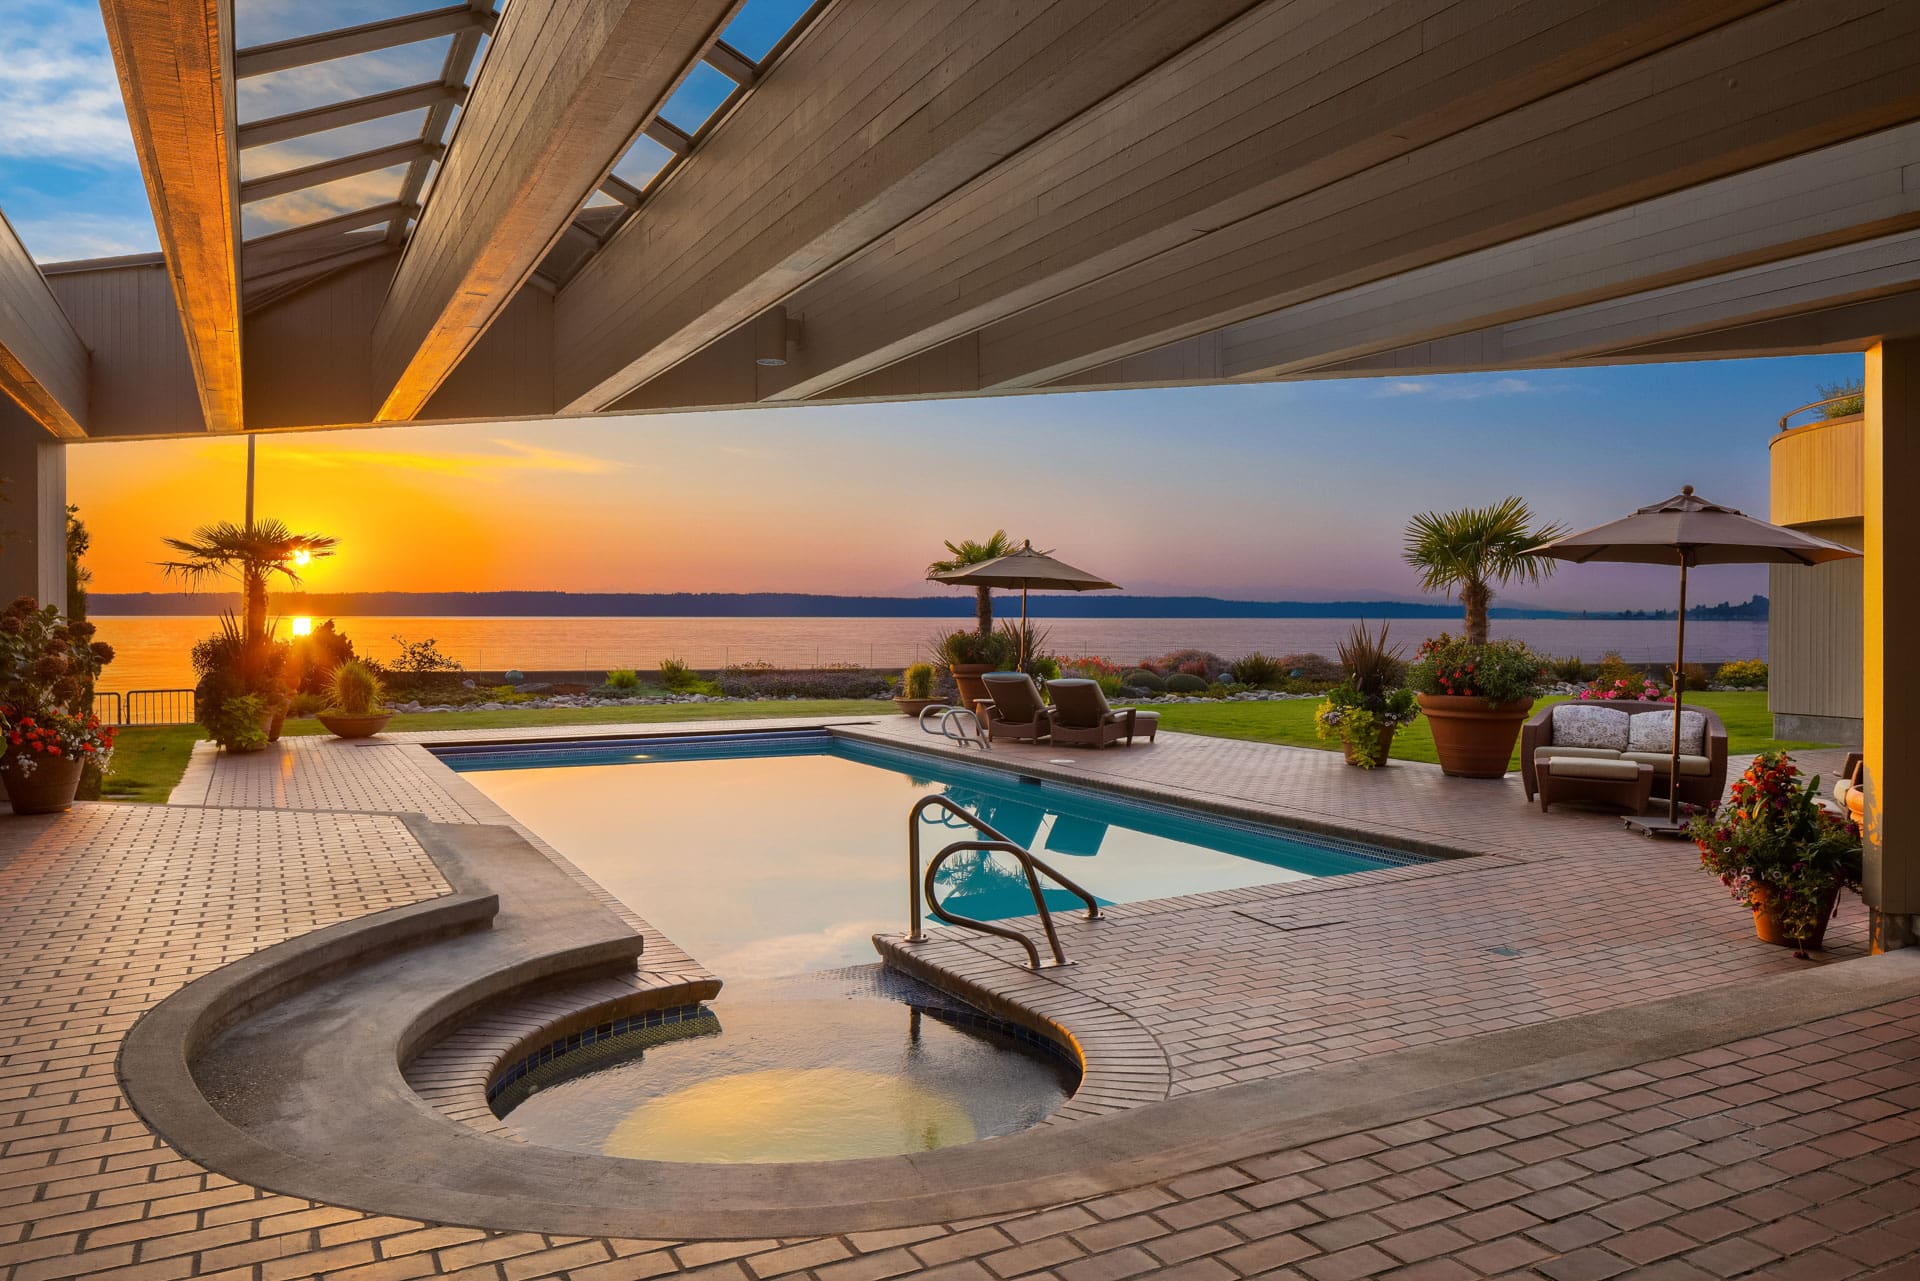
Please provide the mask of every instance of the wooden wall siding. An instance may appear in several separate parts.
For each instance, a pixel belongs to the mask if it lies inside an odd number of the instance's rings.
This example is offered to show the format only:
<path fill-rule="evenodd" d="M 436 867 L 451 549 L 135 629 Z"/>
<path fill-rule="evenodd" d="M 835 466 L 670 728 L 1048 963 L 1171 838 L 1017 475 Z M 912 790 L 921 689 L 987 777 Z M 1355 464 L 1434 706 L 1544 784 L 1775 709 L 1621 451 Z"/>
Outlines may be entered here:
<path fill-rule="evenodd" d="M 164 265 L 158 262 L 78 271 L 57 271 L 48 277 L 49 286 L 90 353 L 88 436 L 96 438 L 146 437 L 205 433 L 205 420 L 171 279 Z"/>
<path fill-rule="evenodd" d="M 338 272 L 252 314 L 247 318 L 247 411 L 249 427 L 268 428 L 354 424 L 369 422 L 380 400 L 372 372 L 371 331 L 393 269 L 391 258 L 363 263 Z"/>
<path fill-rule="evenodd" d="M 376 366 L 385 392 L 377 415 L 382 421 L 412 419 L 495 319 L 561 234 L 573 215 L 743 0 L 552 0 L 508 9 L 468 101 L 429 200 L 407 246 L 373 335 Z"/>
<path fill-rule="evenodd" d="M 1863 623 L 1863 561 L 1851 560 L 1819 566 L 1771 566 L 1769 576 L 1769 710 L 1775 713 L 1857 718 L 1864 715 Z M 1864 525 L 1857 520 L 1812 526 L 1808 532 L 1855 547 L 1864 545 Z"/>
<path fill-rule="evenodd" d="M 1131 270 L 1029 309 L 982 332 L 983 379 L 990 385 L 1039 386 L 1108 361 L 1309 300 L 1910 120 L 1920 113 L 1920 5 L 1884 5 L 1875 0 L 1789 0 L 1752 15 L 1226 227 L 1216 228 Z"/>
<path fill-rule="evenodd" d="M 552 368 L 552 295 L 538 289 L 522 289 L 420 412 L 421 420 L 482 420 L 497 416 L 550 415 L 555 411 Z"/>
<path fill-rule="evenodd" d="M 1834 521 L 1859 521 L 1865 517 L 1865 468 L 1862 418 L 1858 416 L 1819 422 L 1774 435 L 1770 440 L 1771 520 L 1778 524 L 1798 526 Z"/>
<path fill-rule="evenodd" d="M 1426 339 L 1542 315 L 1920 227 L 1920 181 L 1903 181 L 1903 171 L 1920 172 L 1920 125 L 1909 124 L 1488 249 L 1299 305 L 1222 331 L 1224 377 L 1276 377 Z"/>
<path fill-rule="evenodd" d="M 808 396 L 1071 289 L 1098 281 L 1196 238 L 1408 152 L 1758 8 L 1767 0 L 1600 0 L 1516 9 L 1508 0 L 1407 0 L 1381 8 L 1336 0 L 1271 0 L 1101 102 L 788 300 L 789 310 L 806 316 L 815 335 L 787 397 Z"/>
<path fill-rule="evenodd" d="M 1247 9 L 1252 0 L 1032 0 L 953 4 L 945 0 L 848 0 L 823 14 L 734 114 L 560 294 L 556 318 L 560 402 L 568 413 L 601 409 L 783 299 L 786 295 Z"/>
<path fill-rule="evenodd" d="M 0 392 L 16 401 L 42 428 L 58 437 L 77 438 L 85 435 L 88 416 L 88 350 L 6 217 L 0 213 Z"/>
<path fill-rule="evenodd" d="M 102 0 L 101 6 L 132 133 L 179 308 L 206 427 L 218 432 L 243 426 L 237 208 L 231 31 L 221 19 L 229 0 Z"/>

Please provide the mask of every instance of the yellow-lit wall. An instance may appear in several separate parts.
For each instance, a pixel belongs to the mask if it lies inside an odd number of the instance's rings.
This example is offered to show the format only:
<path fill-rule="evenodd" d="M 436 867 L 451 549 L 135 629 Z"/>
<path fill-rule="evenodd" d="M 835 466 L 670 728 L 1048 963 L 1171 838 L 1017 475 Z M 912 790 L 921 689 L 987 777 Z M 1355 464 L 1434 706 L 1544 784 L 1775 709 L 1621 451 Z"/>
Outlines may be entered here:
<path fill-rule="evenodd" d="M 1864 711 L 1862 561 L 1852 560 L 1814 567 L 1773 566 L 1770 573 L 1769 704 L 1779 736 L 1859 742 Z M 1816 423 L 1774 436 L 1771 448 L 1771 520 L 1857 548 L 1864 542 L 1864 453 L 1860 416 Z"/>

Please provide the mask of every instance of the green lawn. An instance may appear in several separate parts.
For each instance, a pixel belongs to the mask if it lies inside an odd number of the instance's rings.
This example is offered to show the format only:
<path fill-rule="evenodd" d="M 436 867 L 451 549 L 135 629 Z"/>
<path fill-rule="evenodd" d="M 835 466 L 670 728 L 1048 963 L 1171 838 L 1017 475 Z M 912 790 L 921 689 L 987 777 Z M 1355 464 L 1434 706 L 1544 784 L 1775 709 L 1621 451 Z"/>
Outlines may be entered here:
<path fill-rule="evenodd" d="M 1318 740 L 1313 719 L 1318 700 L 1300 699 L 1287 701 L 1172 705 L 1159 708 L 1162 725 L 1168 729 L 1207 735 L 1321 748 L 1338 747 Z M 1764 691 L 1702 692 L 1688 695 L 1688 702 L 1713 709 L 1727 725 L 1731 753 L 1749 753 L 1775 749 L 1795 750 L 1825 745 L 1801 741 L 1784 741 L 1771 738 L 1772 725 Z M 1437 760 L 1429 726 L 1424 718 L 1397 732 L 1392 748 L 1392 758 L 1433 763 Z M 1566 700 L 1557 698 L 1542 700 L 1539 707 Z"/>
<path fill-rule="evenodd" d="M 534 726 L 627 723 L 669 723 L 715 719 L 891 715 L 890 705 L 868 700 L 780 701 L 424 713 L 397 715 L 388 727 L 394 730 L 514 729 Z M 1312 718 L 1318 700 L 1301 699 L 1273 702 L 1178 704 L 1158 708 L 1164 727 L 1189 733 L 1327 749 L 1338 748 L 1317 739 Z M 121 730 L 112 770 L 103 789 L 103 799 L 162 803 L 180 779 L 199 733 L 196 727 L 140 727 Z M 1727 725 L 1732 753 L 1749 753 L 1772 749 L 1795 750 L 1823 745 L 1773 739 L 1764 691 L 1695 693 L 1688 700 L 1715 710 Z M 1399 732 L 1391 749 L 1394 759 L 1435 762 L 1431 734 L 1424 719 Z M 324 733 L 317 719 L 288 720 L 284 732 L 289 735 Z"/>

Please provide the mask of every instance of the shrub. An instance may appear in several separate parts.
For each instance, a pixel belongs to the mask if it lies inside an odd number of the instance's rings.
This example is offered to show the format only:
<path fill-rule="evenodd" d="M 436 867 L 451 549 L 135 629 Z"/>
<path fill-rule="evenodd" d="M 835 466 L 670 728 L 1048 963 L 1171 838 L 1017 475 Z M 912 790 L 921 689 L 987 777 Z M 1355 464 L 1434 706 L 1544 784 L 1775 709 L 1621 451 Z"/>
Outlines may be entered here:
<path fill-rule="evenodd" d="M 1179 670 L 1165 679 L 1164 686 L 1166 692 L 1180 694 L 1205 694 L 1210 686 L 1204 678 Z"/>
<path fill-rule="evenodd" d="M 1362 621 L 1352 626 L 1348 637 L 1338 643 L 1338 653 L 1345 683 L 1353 688 L 1364 704 L 1374 707 L 1388 692 L 1404 684 L 1406 666 L 1402 658 L 1403 647 L 1387 643 L 1391 625 L 1384 622 L 1376 635 Z"/>
<path fill-rule="evenodd" d="M 356 661 L 340 664 L 334 671 L 330 684 L 330 702 L 327 710 L 336 711 L 351 716 L 375 715 L 380 709 L 385 690 L 379 677 L 364 663 Z"/>
<path fill-rule="evenodd" d="M 682 661 L 670 658 L 662 660 L 659 671 L 662 684 L 670 691 L 676 693 L 709 692 L 704 688 L 712 683 L 701 677 Z"/>
<path fill-rule="evenodd" d="M 1221 699 L 1229 697 L 1231 692 L 1227 685 L 1220 682 L 1215 682 L 1208 685 L 1205 691 L 1206 697 Z"/>
<path fill-rule="evenodd" d="M 202 721 L 213 741 L 230 752 L 249 752 L 265 747 L 268 741 L 263 722 L 268 705 L 263 697 L 251 693 L 228 696 L 210 708 L 202 707 Z"/>
<path fill-rule="evenodd" d="M 922 662 L 910 665 L 903 673 L 902 682 L 902 697 L 914 700 L 931 699 L 935 673 L 932 664 Z"/>
<path fill-rule="evenodd" d="M 1165 680 L 1156 673 L 1142 668 L 1125 673 L 1121 678 L 1122 684 L 1151 692 L 1163 692 L 1166 687 Z"/>
<path fill-rule="evenodd" d="M 1594 677 L 1580 693 L 1580 699 L 1590 701 L 1660 701 L 1666 696 L 1661 687 L 1640 669 L 1627 664 L 1616 651 L 1604 654 Z"/>
<path fill-rule="evenodd" d="M 722 673 L 716 686 L 703 692 L 719 693 L 731 698 L 752 699 L 781 698 L 833 699 L 860 699 L 886 695 L 889 691 L 886 678 L 877 673 L 865 671 L 771 671 L 730 667 Z"/>
<path fill-rule="evenodd" d="M 1579 683 L 1584 680 L 1587 666 L 1584 660 L 1576 656 L 1551 659 L 1547 667 L 1556 680 L 1566 683 Z"/>
<path fill-rule="evenodd" d="M 1212 652 L 1190 648 L 1171 652 L 1140 664 L 1144 669 L 1168 675 L 1182 673 L 1201 677 L 1211 680 L 1227 670 L 1230 665 L 1221 656 Z"/>
<path fill-rule="evenodd" d="M 343 663 L 357 659 L 353 642 L 339 630 L 334 620 L 330 619 L 315 627 L 308 635 L 294 638 L 289 642 L 287 669 L 290 685 L 296 693 L 319 695 L 325 692 L 333 670 Z"/>
<path fill-rule="evenodd" d="M 1372 769 L 1384 762 L 1390 752 L 1384 737 L 1393 730 L 1416 719 L 1419 713 L 1413 692 L 1407 688 L 1395 689 L 1375 699 L 1366 698 L 1350 683 L 1336 687 L 1315 711 L 1316 735 L 1323 741 L 1337 737 L 1350 746 L 1353 763 L 1364 769 Z"/>
<path fill-rule="evenodd" d="M 1519 640 L 1498 640 L 1479 645 L 1443 633 L 1422 643 L 1407 676 L 1408 687 L 1422 694 L 1479 697 L 1491 703 L 1502 703 L 1538 697 L 1543 669 L 1542 659 Z"/>
<path fill-rule="evenodd" d="M 1280 679 L 1286 674 L 1277 660 L 1255 650 L 1235 661 L 1230 669 L 1235 680 L 1242 684 L 1252 686 L 1263 686 Z"/>
<path fill-rule="evenodd" d="M 1120 696 L 1123 686 L 1122 677 L 1109 673 L 1103 673 L 1092 677 L 1107 697 L 1112 698 Z"/>
<path fill-rule="evenodd" d="M 1336 683 L 1343 679 L 1344 673 L 1338 663 L 1322 655 L 1308 652 L 1281 656 L 1276 663 L 1287 677 L 1308 681 Z"/>
<path fill-rule="evenodd" d="M 310 717 L 326 707 L 328 700 L 324 694 L 302 692 L 294 695 L 290 700 L 289 715 L 296 718 Z"/>
<path fill-rule="evenodd" d="M 1059 660 L 1063 669 L 1077 676 L 1088 678 L 1097 679 L 1101 676 L 1121 677 L 1125 670 L 1111 661 L 1097 656 L 1082 656 L 1074 658 L 1063 658 Z"/>
<path fill-rule="evenodd" d="M 413 642 L 395 633 L 391 638 L 399 648 L 401 654 L 390 664 L 395 671 L 411 673 L 446 672 L 465 671 L 463 664 L 438 650 L 436 639 L 430 637 L 423 641 Z"/>
<path fill-rule="evenodd" d="M 1062 669 L 1058 660 L 1048 655 L 1037 655 L 1029 661 L 1030 675 L 1042 682 L 1062 678 Z"/>
<path fill-rule="evenodd" d="M 936 649 L 948 666 L 958 665 L 984 664 L 997 669 L 1009 668 L 1017 659 L 1017 643 L 1006 629 L 982 634 L 976 629 L 963 629 L 948 634 L 937 642 Z"/>
<path fill-rule="evenodd" d="M 1864 378 L 1847 381 L 1817 385 L 1816 389 L 1820 399 L 1833 401 L 1819 410 L 1823 418 L 1832 419 L 1864 413 Z"/>
<path fill-rule="evenodd" d="M 1736 688 L 1765 688 L 1768 683 L 1768 666 L 1764 660 L 1757 659 L 1734 660 L 1721 665 L 1714 678 L 1719 684 Z"/>
<path fill-rule="evenodd" d="M 605 684 L 606 688 L 621 691 L 634 691 L 642 688 L 642 681 L 634 669 L 613 669 L 606 673 Z"/>
<path fill-rule="evenodd" d="M 1682 670 L 1686 687 L 1692 689 L 1703 689 L 1707 687 L 1711 679 L 1708 669 L 1702 664 L 1695 662 L 1685 663 Z"/>

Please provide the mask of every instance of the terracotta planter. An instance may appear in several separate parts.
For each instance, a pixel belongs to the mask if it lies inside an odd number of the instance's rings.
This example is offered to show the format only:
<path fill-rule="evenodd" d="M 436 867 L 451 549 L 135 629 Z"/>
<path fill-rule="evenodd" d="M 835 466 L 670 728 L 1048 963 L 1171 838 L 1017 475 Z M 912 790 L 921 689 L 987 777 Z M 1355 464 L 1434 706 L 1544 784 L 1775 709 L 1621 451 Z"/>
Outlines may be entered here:
<path fill-rule="evenodd" d="M 392 718 L 392 712 L 382 712 L 364 715 L 351 715 L 333 712 L 319 712 L 317 717 L 323 726 L 332 734 L 343 739 L 357 739 L 370 737 L 380 732 Z"/>
<path fill-rule="evenodd" d="M 282 733 L 284 722 L 290 710 L 290 700 L 282 698 L 275 701 L 271 707 L 271 712 L 266 729 L 268 742 L 277 742 Z"/>
<path fill-rule="evenodd" d="M 1760 886 L 1752 887 L 1751 896 L 1754 901 L 1753 916 L 1756 935 L 1760 941 L 1775 945 L 1818 950 L 1823 944 L 1825 931 L 1832 918 L 1840 887 L 1836 884 L 1823 896 L 1819 921 L 1810 936 L 1802 941 L 1797 942 L 1784 934 L 1779 916 L 1773 905 L 1771 892 Z"/>
<path fill-rule="evenodd" d="M 1421 694 L 1416 695 L 1420 707 L 1428 719 L 1442 770 L 1450 776 L 1476 778 L 1501 778 L 1508 772 L 1510 759 L 1521 728 L 1532 707 L 1534 700 L 1526 699 L 1491 705 L 1484 698 Z"/>
<path fill-rule="evenodd" d="M 972 708 L 977 702 L 990 701 L 991 696 L 982 678 L 985 674 L 997 670 L 993 664 L 948 664 L 959 693 L 959 707 Z"/>
<path fill-rule="evenodd" d="M 84 763 L 78 759 L 39 756 L 31 774 L 23 774 L 18 767 L 17 757 L 11 752 L 0 763 L 0 780 L 4 780 L 4 789 L 15 814 L 44 814 L 65 811 L 74 803 Z"/>
<path fill-rule="evenodd" d="M 1391 745 L 1397 727 L 1389 727 L 1379 732 L 1379 758 L 1374 767 L 1384 766 L 1390 758 Z M 1357 759 L 1355 746 L 1351 739 L 1343 739 L 1343 753 L 1347 764 L 1358 767 L 1362 763 Z"/>
<path fill-rule="evenodd" d="M 931 698 L 923 699 L 916 699 L 900 697 L 895 697 L 893 701 L 902 714 L 911 717 L 917 717 L 929 706 L 941 705 L 943 700 Z"/>

